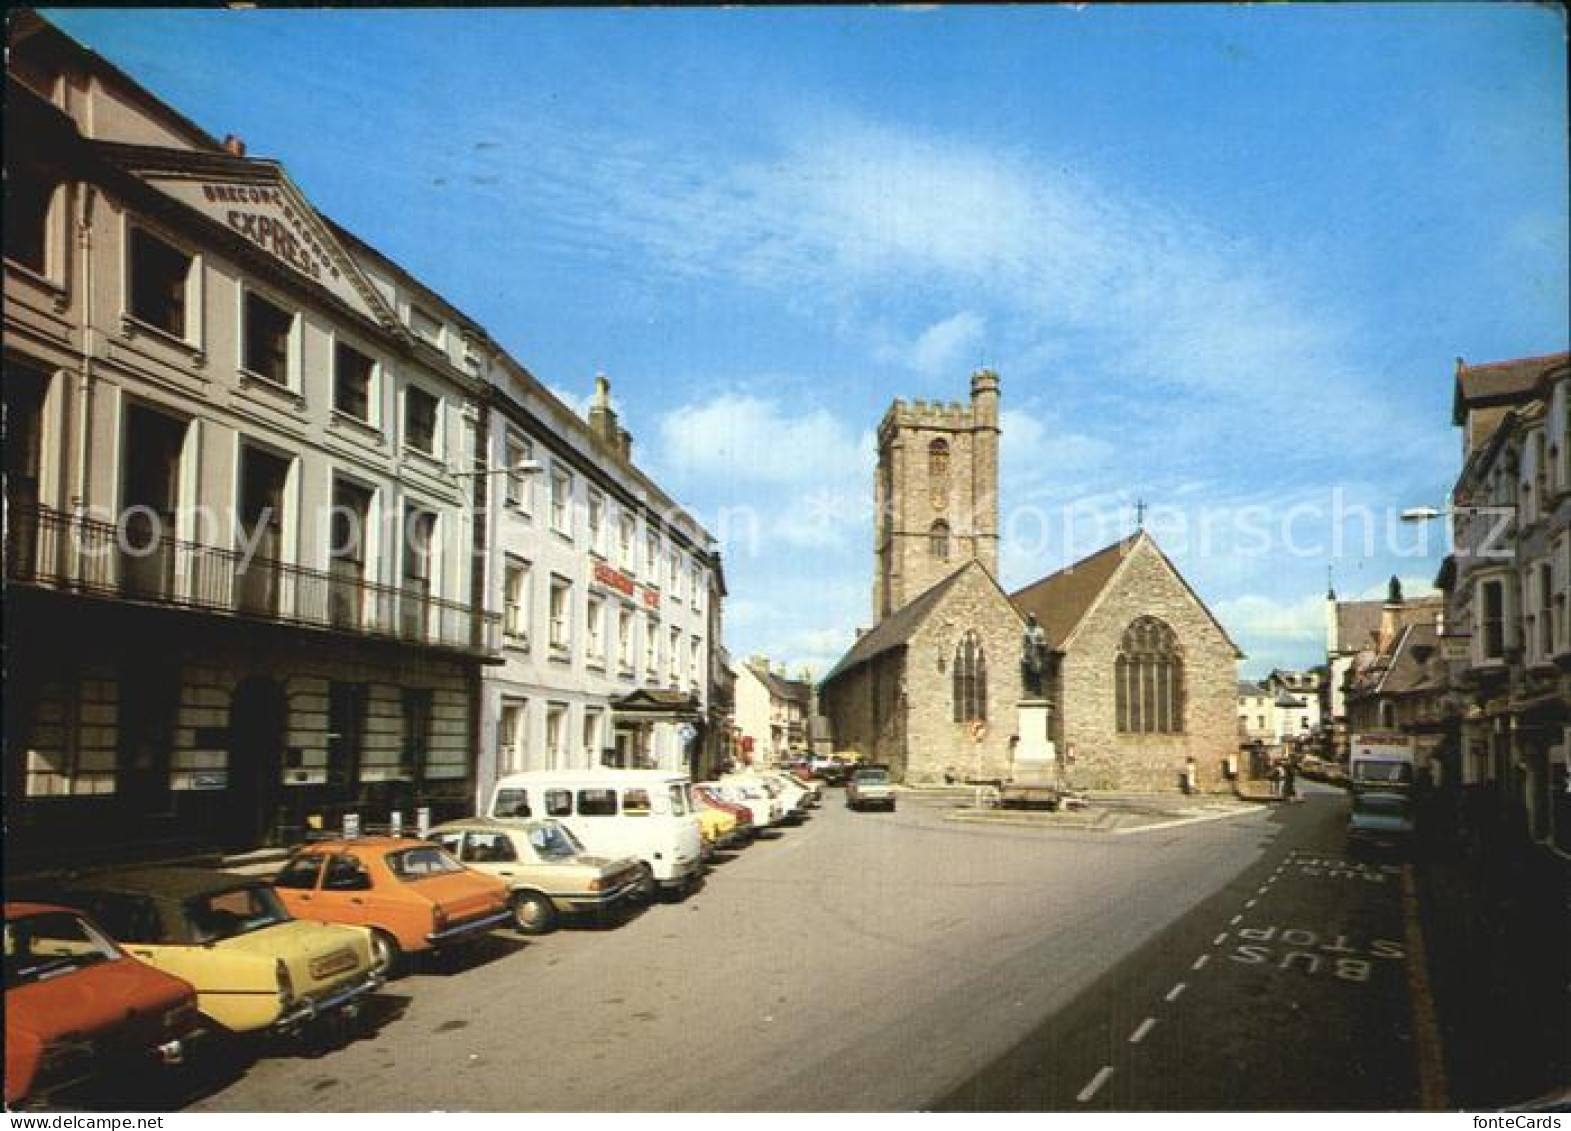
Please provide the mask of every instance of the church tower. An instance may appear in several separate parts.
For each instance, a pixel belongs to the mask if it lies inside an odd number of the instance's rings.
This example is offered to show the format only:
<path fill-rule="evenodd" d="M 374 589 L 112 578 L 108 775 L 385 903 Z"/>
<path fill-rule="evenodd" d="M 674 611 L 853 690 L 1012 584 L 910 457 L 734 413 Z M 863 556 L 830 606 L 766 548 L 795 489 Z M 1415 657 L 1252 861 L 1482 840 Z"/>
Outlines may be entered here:
<path fill-rule="evenodd" d="M 896 400 L 885 414 L 878 431 L 878 461 L 875 476 L 875 567 L 873 613 L 875 625 L 970 560 L 978 560 L 996 577 L 998 569 L 998 509 L 999 377 L 985 368 L 972 375 L 970 404 Z"/>

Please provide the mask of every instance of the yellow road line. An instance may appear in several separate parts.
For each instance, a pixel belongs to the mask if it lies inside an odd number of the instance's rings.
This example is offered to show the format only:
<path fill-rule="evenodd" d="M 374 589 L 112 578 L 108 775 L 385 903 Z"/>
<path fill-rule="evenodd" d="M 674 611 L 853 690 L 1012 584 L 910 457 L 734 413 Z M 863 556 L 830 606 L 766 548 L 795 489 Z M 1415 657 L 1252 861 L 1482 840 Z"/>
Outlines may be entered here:
<path fill-rule="evenodd" d="M 1427 954 L 1419 912 L 1412 864 L 1404 863 L 1402 867 L 1402 898 L 1410 1003 L 1414 1032 L 1414 1046 L 1419 1088 L 1419 1101 L 1422 1111 L 1449 1111 L 1448 1093 L 1439 1028 L 1430 984 Z"/>

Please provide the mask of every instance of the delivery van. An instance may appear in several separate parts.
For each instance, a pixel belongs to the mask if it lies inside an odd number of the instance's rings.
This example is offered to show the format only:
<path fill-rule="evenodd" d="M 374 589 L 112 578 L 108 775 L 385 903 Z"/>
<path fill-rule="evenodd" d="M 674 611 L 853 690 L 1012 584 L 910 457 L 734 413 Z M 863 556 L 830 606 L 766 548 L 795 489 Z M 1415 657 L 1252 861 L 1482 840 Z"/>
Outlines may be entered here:
<path fill-rule="evenodd" d="M 636 857 L 642 864 L 646 888 L 652 895 L 655 887 L 677 893 L 688 891 L 702 871 L 702 835 L 688 776 L 663 770 L 590 769 L 522 772 L 501 777 L 495 786 L 489 813 L 492 818 L 551 818 L 564 824 L 596 857 Z"/>

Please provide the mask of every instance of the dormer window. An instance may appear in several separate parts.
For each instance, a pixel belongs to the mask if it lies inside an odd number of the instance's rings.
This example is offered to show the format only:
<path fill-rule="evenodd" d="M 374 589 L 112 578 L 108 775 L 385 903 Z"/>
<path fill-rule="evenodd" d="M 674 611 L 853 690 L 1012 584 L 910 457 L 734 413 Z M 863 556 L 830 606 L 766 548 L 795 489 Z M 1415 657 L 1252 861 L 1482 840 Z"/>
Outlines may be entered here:
<path fill-rule="evenodd" d="M 418 336 L 434 345 L 440 345 L 443 327 L 441 321 L 431 314 L 418 306 L 410 306 L 409 322 L 411 330 Z"/>

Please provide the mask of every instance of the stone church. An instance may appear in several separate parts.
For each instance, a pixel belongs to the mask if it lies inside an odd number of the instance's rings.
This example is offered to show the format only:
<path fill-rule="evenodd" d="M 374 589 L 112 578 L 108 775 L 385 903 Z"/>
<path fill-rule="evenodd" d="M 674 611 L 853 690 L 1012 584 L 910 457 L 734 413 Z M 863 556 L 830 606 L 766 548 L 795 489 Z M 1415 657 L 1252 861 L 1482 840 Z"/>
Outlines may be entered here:
<path fill-rule="evenodd" d="M 1026 694 L 1021 664 L 1023 636 L 1034 622 L 1048 650 L 1041 691 L 1050 704 L 1048 731 L 1072 787 L 1085 789 L 1165 790 L 1178 788 L 1187 758 L 1194 757 L 1201 788 L 1218 788 L 1225 759 L 1236 750 L 1236 645 L 1151 537 L 1142 530 L 1010 595 L 996 581 L 999 543 L 997 493 L 1000 389 L 997 374 L 984 370 L 972 376 L 970 405 L 895 401 L 879 425 L 873 621 L 825 678 L 819 694 L 839 747 L 889 765 L 898 777 L 915 785 L 970 778 L 1009 778 L 1019 740 L 1018 705 Z"/>

